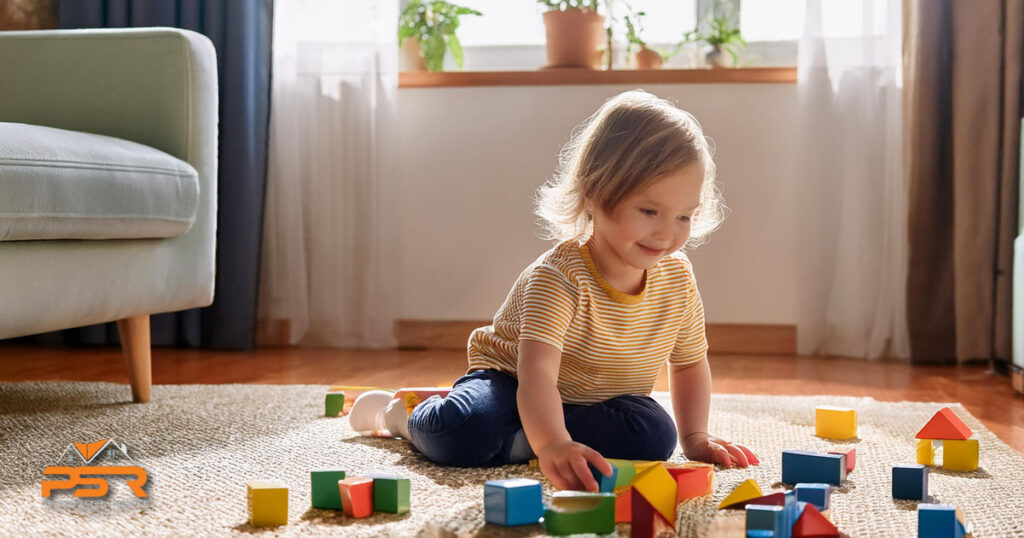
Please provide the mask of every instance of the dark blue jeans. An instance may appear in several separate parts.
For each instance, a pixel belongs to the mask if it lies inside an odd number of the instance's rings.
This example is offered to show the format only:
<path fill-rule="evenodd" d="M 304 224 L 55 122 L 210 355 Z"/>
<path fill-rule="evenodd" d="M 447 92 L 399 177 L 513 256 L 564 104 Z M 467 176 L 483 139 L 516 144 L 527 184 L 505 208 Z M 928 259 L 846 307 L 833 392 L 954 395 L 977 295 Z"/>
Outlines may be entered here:
<path fill-rule="evenodd" d="M 412 444 L 429 459 L 441 465 L 469 467 L 522 463 L 510 461 L 509 453 L 516 435 L 522 427 L 515 399 L 519 380 L 496 370 L 479 370 L 461 377 L 446 398 L 430 397 L 417 406 L 409 418 L 409 433 Z M 667 460 L 677 444 L 677 434 L 674 422 L 662 406 L 649 397 L 624 395 L 591 405 L 563 404 L 566 427 L 572 439 L 594 449 L 607 458 L 639 460 Z"/>

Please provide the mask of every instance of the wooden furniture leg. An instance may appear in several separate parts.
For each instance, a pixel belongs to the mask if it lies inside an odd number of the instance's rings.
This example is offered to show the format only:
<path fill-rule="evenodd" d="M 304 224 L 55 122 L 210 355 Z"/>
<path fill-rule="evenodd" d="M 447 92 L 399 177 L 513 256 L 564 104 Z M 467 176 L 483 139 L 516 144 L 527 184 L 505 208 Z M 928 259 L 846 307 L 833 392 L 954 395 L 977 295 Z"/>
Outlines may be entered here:
<path fill-rule="evenodd" d="M 151 372 L 150 315 L 141 315 L 116 321 L 128 372 L 134 402 L 148 402 L 150 398 L 152 381 Z"/>

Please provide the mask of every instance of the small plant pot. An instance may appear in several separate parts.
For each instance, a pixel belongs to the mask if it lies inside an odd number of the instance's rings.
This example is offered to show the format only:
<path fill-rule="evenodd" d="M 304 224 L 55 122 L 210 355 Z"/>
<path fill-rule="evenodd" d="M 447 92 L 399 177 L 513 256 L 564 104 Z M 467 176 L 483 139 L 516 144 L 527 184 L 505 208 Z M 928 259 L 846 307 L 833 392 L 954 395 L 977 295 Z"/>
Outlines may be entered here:
<path fill-rule="evenodd" d="M 647 48 L 643 48 L 635 54 L 636 68 L 639 70 L 645 70 L 660 69 L 663 63 L 662 55 L 655 51 Z"/>
<path fill-rule="evenodd" d="M 594 11 L 575 8 L 569 8 L 563 11 L 553 10 L 542 13 L 546 31 L 547 68 L 575 68 L 600 69 L 606 35 L 604 28 L 604 17 Z"/>
<path fill-rule="evenodd" d="M 727 56 L 723 50 L 719 47 L 714 47 L 705 54 L 705 61 L 706 65 L 711 68 L 729 68 Z"/>
<path fill-rule="evenodd" d="M 420 47 L 418 41 L 415 37 L 406 37 L 402 43 L 401 49 L 404 62 L 404 69 L 407 71 L 428 71 L 424 60 L 420 54 Z"/>

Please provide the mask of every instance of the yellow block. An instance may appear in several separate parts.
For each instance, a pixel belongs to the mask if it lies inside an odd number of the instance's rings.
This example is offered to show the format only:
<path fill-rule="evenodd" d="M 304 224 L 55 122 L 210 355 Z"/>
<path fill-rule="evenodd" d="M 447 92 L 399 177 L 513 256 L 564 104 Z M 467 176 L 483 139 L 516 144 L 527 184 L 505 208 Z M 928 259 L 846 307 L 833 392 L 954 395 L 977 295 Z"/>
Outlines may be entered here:
<path fill-rule="evenodd" d="M 973 471 L 977 469 L 979 461 L 979 443 L 977 439 L 972 438 L 964 440 L 943 440 L 943 460 L 942 467 L 949 470 L 962 471 Z"/>
<path fill-rule="evenodd" d="M 916 439 L 916 460 L 918 464 L 931 466 L 934 465 L 934 461 L 935 451 L 932 439 Z"/>
<path fill-rule="evenodd" d="M 281 481 L 252 481 L 247 484 L 247 501 L 249 516 L 249 522 L 251 526 L 268 526 L 287 525 L 288 519 L 288 487 Z"/>
<path fill-rule="evenodd" d="M 763 496 L 761 489 L 754 479 L 748 479 L 739 485 L 719 504 L 718 509 L 722 509 L 734 504 Z"/>
<path fill-rule="evenodd" d="M 660 463 L 646 467 L 642 472 L 637 464 L 637 475 L 632 484 L 633 488 L 643 496 L 671 525 L 675 525 L 676 515 L 676 508 L 677 484 L 669 472 Z"/>
<path fill-rule="evenodd" d="M 818 406 L 815 410 L 815 435 L 825 438 L 834 439 L 850 439 L 857 436 L 857 418 L 856 411 L 853 409 L 829 406 Z"/>

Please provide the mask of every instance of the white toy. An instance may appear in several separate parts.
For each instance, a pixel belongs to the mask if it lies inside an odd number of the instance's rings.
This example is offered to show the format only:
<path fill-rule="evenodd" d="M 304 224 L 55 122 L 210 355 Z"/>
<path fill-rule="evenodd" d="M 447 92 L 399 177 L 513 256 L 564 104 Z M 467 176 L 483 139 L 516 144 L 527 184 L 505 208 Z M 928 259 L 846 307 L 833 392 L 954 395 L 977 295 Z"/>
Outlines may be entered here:
<path fill-rule="evenodd" d="M 393 392 L 381 390 L 371 390 L 361 394 L 355 401 L 348 416 L 351 428 L 360 433 L 366 432 L 370 433 L 387 432 L 383 412 L 395 397 Z"/>

